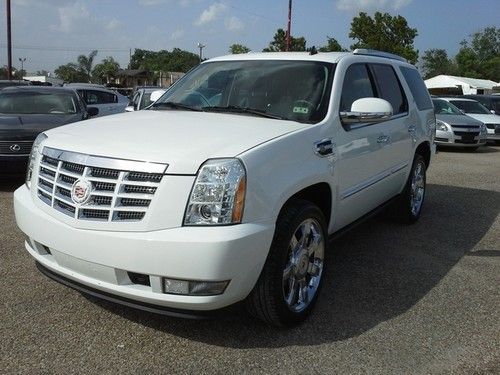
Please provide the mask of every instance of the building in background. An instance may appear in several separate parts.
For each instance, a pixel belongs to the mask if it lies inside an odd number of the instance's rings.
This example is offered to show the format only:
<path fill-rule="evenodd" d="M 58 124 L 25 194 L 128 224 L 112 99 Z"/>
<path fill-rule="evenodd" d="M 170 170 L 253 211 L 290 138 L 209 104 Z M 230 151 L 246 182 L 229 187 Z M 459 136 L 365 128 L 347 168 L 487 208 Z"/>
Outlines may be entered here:
<path fill-rule="evenodd" d="M 456 95 L 479 94 L 491 94 L 495 92 L 500 92 L 500 83 L 489 80 L 445 75 L 439 75 L 424 81 L 430 93 L 434 95 Z"/>

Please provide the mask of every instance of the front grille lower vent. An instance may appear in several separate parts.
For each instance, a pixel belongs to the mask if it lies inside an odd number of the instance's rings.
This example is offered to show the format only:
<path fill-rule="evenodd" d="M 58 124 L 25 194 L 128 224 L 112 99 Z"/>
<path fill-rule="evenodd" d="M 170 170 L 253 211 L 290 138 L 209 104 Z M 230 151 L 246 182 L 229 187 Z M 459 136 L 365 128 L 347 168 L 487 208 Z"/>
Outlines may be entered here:
<path fill-rule="evenodd" d="M 76 219 L 91 221 L 139 221 L 144 218 L 162 179 L 167 165 L 98 157 L 52 149 L 45 146 L 38 171 L 37 195 L 42 202 L 67 215 Z M 77 181 L 84 181 L 89 189 L 88 198 L 82 203 L 77 203 L 72 197 L 72 191 L 78 192 L 78 185 L 74 186 Z M 82 164 L 81 160 L 87 161 Z"/>

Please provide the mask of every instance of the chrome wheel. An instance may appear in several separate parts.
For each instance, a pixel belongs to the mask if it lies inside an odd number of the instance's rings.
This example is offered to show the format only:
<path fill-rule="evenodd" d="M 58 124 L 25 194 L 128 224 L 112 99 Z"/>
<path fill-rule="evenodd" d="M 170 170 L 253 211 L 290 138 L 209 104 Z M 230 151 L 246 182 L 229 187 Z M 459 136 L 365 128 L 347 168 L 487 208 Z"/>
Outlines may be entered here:
<path fill-rule="evenodd" d="M 303 221 L 296 229 L 290 241 L 288 248 L 288 256 L 287 263 L 283 272 L 283 297 L 288 308 L 294 312 L 300 312 L 307 308 L 317 293 L 323 271 L 323 266 L 325 246 L 325 239 L 320 224 L 314 219 L 310 218 Z"/>
<path fill-rule="evenodd" d="M 423 202 L 425 190 L 425 166 L 423 163 L 419 162 L 415 167 L 411 182 L 410 197 L 411 212 L 413 216 L 417 216 L 419 213 Z"/>

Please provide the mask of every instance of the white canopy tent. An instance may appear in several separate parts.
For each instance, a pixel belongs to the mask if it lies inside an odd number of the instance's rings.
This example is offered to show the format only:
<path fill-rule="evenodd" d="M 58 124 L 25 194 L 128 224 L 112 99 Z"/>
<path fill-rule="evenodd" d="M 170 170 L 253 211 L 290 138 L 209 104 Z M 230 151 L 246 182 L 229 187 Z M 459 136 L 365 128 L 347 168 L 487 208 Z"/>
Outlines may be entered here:
<path fill-rule="evenodd" d="M 426 80 L 425 81 L 426 86 L 431 94 L 465 94 L 490 94 L 494 92 L 494 88 L 500 88 L 500 83 L 489 80 L 443 75 L 439 75 Z"/>

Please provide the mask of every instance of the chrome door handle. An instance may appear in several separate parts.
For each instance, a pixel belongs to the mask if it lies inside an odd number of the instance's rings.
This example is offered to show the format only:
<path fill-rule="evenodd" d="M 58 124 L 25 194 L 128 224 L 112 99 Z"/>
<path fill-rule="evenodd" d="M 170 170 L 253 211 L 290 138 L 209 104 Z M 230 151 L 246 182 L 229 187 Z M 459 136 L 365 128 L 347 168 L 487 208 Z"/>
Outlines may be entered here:
<path fill-rule="evenodd" d="M 331 138 L 328 138 L 321 140 L 314 143 L 315 148 L 315 152 L 318 156 L 323 157 L 334 155 L 334 147 L 335 147 L 333 142 Z"/>
<path fill-rule="evenodd" d="M 382 144 L 384 144 L 389 143 L 390 139 L 390 136 L 384 135 L 382 135 L 377 138 L 377 143 Z"/>

